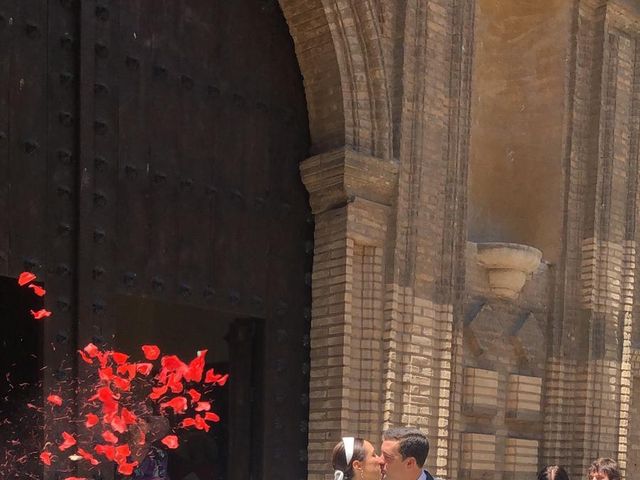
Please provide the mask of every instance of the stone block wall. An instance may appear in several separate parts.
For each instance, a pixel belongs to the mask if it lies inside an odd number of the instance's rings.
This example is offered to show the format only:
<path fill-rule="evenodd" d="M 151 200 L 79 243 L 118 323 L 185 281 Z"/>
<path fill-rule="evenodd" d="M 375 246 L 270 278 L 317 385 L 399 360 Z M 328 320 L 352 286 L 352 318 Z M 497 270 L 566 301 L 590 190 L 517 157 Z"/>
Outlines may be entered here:
<path fill-rule="evenodd" d="M 601 454 L 617 457 L 626 477 L 640 479 L 640 468 L 635 459 L 640 418 L 637 391 L 640 289 L 636 288 L 640 133 L 640 6 L 629 0 L 595 0 L 526 2 L 420 0 L 405 2 L 302 0 L 280 0 L 296 46 L 307 93 L 314 154 L 300 166 L 315 217 L 309 440 L 309 479 L 331 478 L 329 451 L 342 435 L 357 434 L 376 441 L 385 427 L 402 424 L 419 426 L 430 436 L 432 449 L 426 466 L 440 478 L 525 479 L 548 462 L 566 465 L 572 477 L 582 476 L 588 463 Z M 478 260 L 475 241 L 514 241 L 542 249 L 545 260 L 528 279 L 520 295 L 507 300 L 494 293 Z"/>

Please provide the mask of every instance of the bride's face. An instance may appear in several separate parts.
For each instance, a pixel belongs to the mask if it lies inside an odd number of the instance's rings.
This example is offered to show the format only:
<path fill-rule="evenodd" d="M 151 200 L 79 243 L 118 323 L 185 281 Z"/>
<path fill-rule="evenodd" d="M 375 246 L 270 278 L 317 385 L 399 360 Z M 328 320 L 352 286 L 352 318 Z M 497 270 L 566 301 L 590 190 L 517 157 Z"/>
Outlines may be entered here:
<path fill-rule="evenodd" d="M 366 441 L 364 442 L 365 458 L 362 462 L 355 461 L 353 466 L 356 474 L 355 476 L 356 480 L 380 480 L 382 476 L 382 470 L 383 460 L 381 456 L 377 455 L 373 446 L 370 442 Z"/>

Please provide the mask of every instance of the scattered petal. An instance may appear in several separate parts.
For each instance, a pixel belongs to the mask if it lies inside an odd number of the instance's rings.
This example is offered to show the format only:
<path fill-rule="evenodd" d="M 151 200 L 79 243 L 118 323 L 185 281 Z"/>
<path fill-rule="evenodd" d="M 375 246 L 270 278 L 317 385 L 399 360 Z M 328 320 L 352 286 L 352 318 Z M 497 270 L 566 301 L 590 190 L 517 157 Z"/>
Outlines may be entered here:
<path fill-rule="evenodd" d="M 39 457 L 43 464 L 49 466 L 51 465 L 52 457 L 53 456 L 50 452 L 46 451 L 45 451 L 41 453 Z"/>
<path fill-rule="evenodd" d="M 99 423 L 99 417 L 94 414 L 90 413 L 86 415 L 85 427 L 89 428 L 93 428 L 92 427 Z"/>
<path fill-rule="evenodd" d="M 136 423 L 137 419 L 136 415 L 131 412 L 126 408 L 123 407 L 121 411 L 121 416 L 124 422 L 128 425 L 132 425 Z"/>
<path fill-rule="evenodd" d="M 118 443 L 119 440 L 117 436 L 110 431 L 107 430 L 102 433 L 102 437 L 106 442 L 114 444 Z"/>
<path fill-rule="evenodd" d="M 88 345 L 84 347 L 84 351 L 92 358 L 97 357 L 100 352 L 100 351 L 97 346 L 96 347 L 93 343 L 89 343 Z"/>
<path fill-rule="evenodd" d="M 18 280 L 18 286 L 22 286 L 26 285 L 31 282 L 37 278 L 36 275 L 30 272 L 25 271 L 20 274 Z"/>
<path fill-rule="evenodd" d="M 220 420 L 220 418 L 216 413 L 212 412 L 209 412 L 205 413 L 205 420 L 214 422 L 215 423 L 219 422 Z"/>
<path fill-rule="evenodd" d="M 27 287 L 33 289 L 34 293 L 38 296 L 42 297 L 46 294 L 46 290 L 34 284 L 31 284 Z"/>
<path fill-rule="evenodd" d="M 47 401 L 51 404 L 57 406 L 62 406 L 63 402 L 62 398 L 60 396 L 53 394 L 52 394 L 47 397 Z"/>
<path fill-rule="evenodd" d="M 78 455 L 79 455 L 86 460 L 90 462 L 94 466 L 99 464 L 100 462 L 92 455 L 81 448 L 79 448 L 78 451 Z"/>
<path fill-rule="evenodd" d="M 133 471 L 138 464 L 137 460 L 136 462 L 130 463 L 123 462 L 118 464 L 118 473 L 119 473 L 126 476 L 130 475 L 134 472 Z"/>
<path fill-rule="evenodd" d="M 65 431 L 62 434 L 64 440 L 63 443 L 58 446 L 59 450 L 63 451 L 69 448 L 77 443 L 75 438 L 70 434 Z"/>
<path fill-rule="evenodd" d="M 105 445 L 99 444 L 94 448 L 95 452 L 102 455 L 106 458 L 111 461 L 114 461 L 115 459 L 116 450 L 114 446 L 110 445 Z"/>
<path fill-rule="evenodd" d="M 144 345 L 141 347 L 142 349 L 146 359 L 149 360 L 155 360 L 159 357 L 160 353 L 160 348 L 155 345 Z"/>
<path fill-rule="evenodd" d="M 163 385 L 165 386 L 157 387 L 152 387 L 152 392 L 149 396 L 149 398 L 153 400 L 157 400 L 161 398 L 164 394 L 165 395 L 168 389 L 168 385 Z"/>
<path fill-rule="evenodd" d="M 118 352 L 112 352 L 111 355 L 116 364 L 121 365 L 125 363 L 129 357 L 128 355 Z"/>
<path fill-rule="evenodd" d="M 198 391 L 194 389 L 190 389 L 187 393 L 189 394 L 192 400 L 192 403 L 198 402 L 200 400 L 201 396 L 201 395 Z"/>
<path fill-rule="evenodd" d="M 195 408 L 195 411 L 199 412 L 204 411 L 209 411 L 211 408 L 210 402 L 198 402 Z"/>
<path fill-rule="evenodd" d="M 89 364 L 93 364 L 93 362 L 92 358 L 87 355 L 83 350 L 78 350 L 79 355 L 80 355 L 84 362 L 88 363 Z"/>
<path fill-rule="evenodd" d="M 167 402 L 160 404 L 161 409 L 165 409 L 170 408 L 174 410 L 174 413 L 179 414 L 186 412 L 187 408 L 187 398 L 180 396 L 174 398 Z"/>
<path fill-rule="evenodd" d="M 178 448 L 179 444 L 177 436 L 173 435 L 167 435 L 160 441 L 169 448 L 174 449 Z"/>
<path fill-rule="evenodd" d="M 147 376 L 151 373 L 153 366 L 153 364 L 149 363 L 138 363 L 136 366 L 137 372 L 145 376 Z"/>
<path fill-rule="evenodd" d="M 31 310 L 30 311 L 31 315 L 37 320 L 38 320 L 51 316 L 51 312 L 45 309 L 41 309 L 37 311 Z"/>

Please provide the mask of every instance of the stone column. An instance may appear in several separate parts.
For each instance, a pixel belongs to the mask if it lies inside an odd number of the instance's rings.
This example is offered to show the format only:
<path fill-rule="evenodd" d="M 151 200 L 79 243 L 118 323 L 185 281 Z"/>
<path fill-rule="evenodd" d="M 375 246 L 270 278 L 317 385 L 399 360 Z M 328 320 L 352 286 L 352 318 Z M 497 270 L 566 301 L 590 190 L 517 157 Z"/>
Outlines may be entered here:
<path fill-rule="evenodd" d="M 328 453 L 342 435 L 356 435 L 376 441 L 380 436 L 384 403 L 382 369 L 383 359 L 384 289 L 385 249 L 392 196 L 396 188 L 397 163 L 365 155 L 346 148 L 336 150 L 309 158 L 301 164 L 302 179 L 310 194 L 310 202 L 315 218 L 315 238 L 312 286 L 311 363 L 309 437 L 309 479 L 321 479 L 331 472 Z"/>

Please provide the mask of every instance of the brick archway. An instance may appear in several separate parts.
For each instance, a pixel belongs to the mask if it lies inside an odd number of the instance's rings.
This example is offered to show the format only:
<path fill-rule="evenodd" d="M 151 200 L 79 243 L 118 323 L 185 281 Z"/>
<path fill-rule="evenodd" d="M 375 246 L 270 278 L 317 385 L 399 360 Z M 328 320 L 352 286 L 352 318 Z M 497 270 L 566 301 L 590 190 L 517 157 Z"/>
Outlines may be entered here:
<path fill-rule="evenodd" d="M 291 33 L 304 81 L 312 143 L 312 157 L 301 163 L 301 173 L 315 218 L 315 236 L 312 296 L 310 403 L 308 462 L 310 479 L 328 479 L 330 450 L 343 434 L 358 435 L 378 443 L 382 429 L 399 423 L 423 427 L 435 445 L 428 459 L 429 468 L 441 478 L 457 478 L 459 437 L 454 427 L 459 401 L 456 370 L 462 356 L 457 350 L 461 333 L 455 323 L 454 300 L 462 288 L 460 269 L 465 244 L 464 223 L 473 3 L 436 0 L 395 3 L 372 0 L 279 0 Z M 451 347 L 453 354 L 438 347 L 439 343 Z"/>

